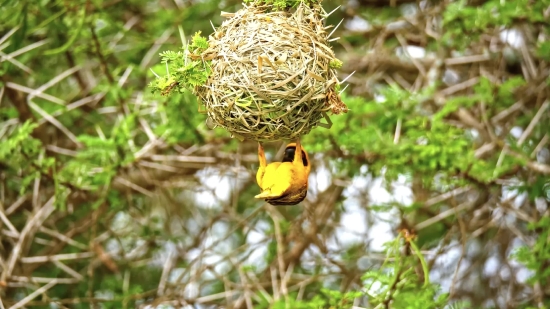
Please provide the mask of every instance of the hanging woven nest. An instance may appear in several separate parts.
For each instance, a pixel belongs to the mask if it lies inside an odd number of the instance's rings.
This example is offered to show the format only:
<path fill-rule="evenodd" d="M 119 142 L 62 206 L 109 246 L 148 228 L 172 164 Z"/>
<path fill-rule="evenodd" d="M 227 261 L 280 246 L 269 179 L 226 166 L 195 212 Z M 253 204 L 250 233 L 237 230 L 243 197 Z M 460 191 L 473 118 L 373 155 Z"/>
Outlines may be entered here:
<path fill-rule="evenodd" d="M 330 111 L 335 114 L 347 112 L 347 108 L 340 98 L 336 88 L 339 83 L 335 70 L 342 64 L 335 56 L 327 40 L 328 34 L 321 18 L 327 15 L 319 4 L 308 6 L 302 2 L 291 12 L 272 10 L 271 6 L 249 5 L 234 13 L 221 13 L 228 18 L 209 38 L 209 48 L 199 56 L 203 59 L 210 60 L 212 72 L 206 84 L 195 87 L 195 93 L 202 101 L 206 109 L 210 123 L 224 128 L 237 138 L 261 141 L 292 139 L 305 135 L 316 126 L 330 127 L 330 120 L 326 113 Z M 324 117 L 326 123 L 321 122 Z"/>

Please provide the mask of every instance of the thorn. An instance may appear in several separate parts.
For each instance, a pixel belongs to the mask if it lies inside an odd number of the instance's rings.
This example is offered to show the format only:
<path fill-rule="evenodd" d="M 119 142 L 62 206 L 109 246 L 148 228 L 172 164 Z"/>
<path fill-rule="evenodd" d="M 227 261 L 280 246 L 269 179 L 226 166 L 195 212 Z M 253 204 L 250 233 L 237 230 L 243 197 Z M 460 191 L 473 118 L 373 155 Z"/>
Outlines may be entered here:
<path fill-rule="evenodd" d="M 328 13 L 324 16 L 325 18 L 328 17 L 341 7 L 341 5 L 340 5 L 337 7 L 332 11 Z"/>
<path fill-rule="evenodd" d="M 327 37 L 327 39 L 335 32 L 344 20 L 343 18 L 332 31 Z"/>
<path fill-rule="evenodd" d="M 13 28 L 6 34 L 1 38 L 0 39 L 0 44 L 1 44 L 17 31 L 19 28 L 19 26 L 17 26 Z"/>
<path fill-rule="evenodd" d="M 349 75 L 345 78 L 345 79 L 340 82 L 340 84 L 341 84 L 348 80 L 356 71 L 354 71 Z"/>
<path fill-rule="evenodd" d="M 180 37 L 182 44 L 182 46 L 185 50 L 187 46 L 185 36 L 184 31 L 181 25 L 179 27 L 178 25 L 179 35 L 180 33 Z"/>
<path fill-rule="evenodd" d="M 216 29 L 211 20 L 210 19 L 210 23 L 214 31 L 215 33 L 216 31 Z"/>
<path fill-rule="evenodd" d="M 339 95 L 340 95 L 346 90 L 349 85 L 348 83 L 344 88 L 344 90 L 343 88 L 340 92 L 339 90 Z"/>

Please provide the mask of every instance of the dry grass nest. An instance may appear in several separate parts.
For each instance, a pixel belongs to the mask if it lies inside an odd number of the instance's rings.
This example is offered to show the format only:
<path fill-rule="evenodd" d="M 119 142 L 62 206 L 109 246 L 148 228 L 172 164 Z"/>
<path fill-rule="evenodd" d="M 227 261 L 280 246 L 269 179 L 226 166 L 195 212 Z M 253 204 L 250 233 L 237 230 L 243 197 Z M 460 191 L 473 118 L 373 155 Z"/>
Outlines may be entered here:
<path fill-rule="evenodd" d="M 211 60 L 212 73 L 206 84 L 195 88 L 195 93 L 204 103 L 210 122 L 215 126 L 221 126 L 230 132 L 234 137 L 259 141 L 288 140 L 307 134 L 315 125 L 330 127 L 329 110 L 334 114 L 347 112 L 347 108 L 341 100 L 336 88 L 339 83 L 334 67 L 338 62 L 328 42 L 327 27 L 324 26 L 322 16 L 327 16 L 320 5 L 309 6 L 302 3 L 291 12 L 281 11 L 271 11 L 271 7 L 255 5 L 246 6 L 235 13 L 221 13 L 227 19 L 209 38 L 209 48 L 200 56 L 206 60 Z M 320 122 L 325 117 L 326 123 Z"/>

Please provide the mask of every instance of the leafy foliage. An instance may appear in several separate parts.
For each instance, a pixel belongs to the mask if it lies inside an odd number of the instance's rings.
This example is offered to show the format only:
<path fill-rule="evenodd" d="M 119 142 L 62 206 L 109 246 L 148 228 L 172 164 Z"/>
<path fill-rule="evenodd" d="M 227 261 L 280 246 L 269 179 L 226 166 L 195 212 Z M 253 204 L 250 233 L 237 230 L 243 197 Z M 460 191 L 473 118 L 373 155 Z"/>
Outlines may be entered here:
<path fill-rule="evenodd" d="M 359 291 L 344 292 L 322 288 L 316 296 L 309 300 L 295 300 L 296 295 L 292 295 L 289 299 L 276 302 L 271 308 L 285 308 L 289 306 L 306 309 L 323 308 L 339 309 L 348 308 L 358 299 L 367 297 L 373 308 L 382 308 L 387 305 L 393 308 L 445 308 L 448 303 L 448 294 L 442 293 L 437 285 L 429 282 L 429 275 L 425 260 L 413 240 L 404 234 L 400 234 L 397 238 L 385 244 L 387 251 L 386 259 L 379 269 L 368 271 L 361 277 L 365 286 Z M 424 281 L 423 284 L 416 271 L 419 265 L 422 264 Z M 469 303 L 454 303 L 453 308 L 469 308 Z"/>
<path fill-rule="evenodd" d="M 550 261 L 550 255 L 549 242 L 550 230 L 547 228 L 550 227 L 550 217 L 544 217 L 535 223 L 529 224 L 528 228 L 532 231 L 539 231 L 540 235 L 531 249 L 525 246 L 521 247 L 514 252 L 513 256 L 516 260 L 525 265 L 528 269 L 532 271 L 532 274 L 527 281 L 532 284 L 538 283 L 542 285 L 546 285 L 550 279 L 550 271 L 548 268 L 548 261 Z"/>
<path fill-rule="evenodd" d="M 448 302 L 448 295 L 439 293 L 439 287 L 429 282 L 429 273 L 424 258 L 410 236 L 409 237 L 406 233 L 404 237 L 398 237 L 393 241 L 386 244 L 387 248 L 387 259 L 379 270 L 367 272 L 362 278 L 367 284 L 366 288 L 371 304 L 378 306 L 386 306 L 390 303 L 392 307 L 399 308 L 443 308 Z M 422 264 L 424 283 L 420 284 L 420 279 L 415 271 L 415 267 L 420 266 L 417 264 Z M 411 251 L 404 254 L 404 251 Z"/>
<path fill-rule="evenodd" d="M 481 34 L 486 32 L 489 29 L 501 26 L 508 27 L 525 20 L 532 23 L 544 22 L 544 11 L 550 4 L 548 0 L 537 1 L 536 3 L 531 3 L 527 0 L 509 1 L 490 0 L 485 2 L 480 6 L 474 5 L 469 5 L 466 0 L 461 0 L 450 3 L 443 16 L 444 29 L 447 30 L 444 37 L 445 43 L 462 49 L 469 45 L 472 40 L 479 40 Z"/>
<path fill-rule="evenodd" d="M 205 84 L 211 72 L 209 61 L 205 61 L 201 60 L 201 53 L 205 51 L 208 47 L 208 40 L 200 35 L 199 31 L 192 37 L 192 43 L 183 48 L 183 51 L 173 52 L 175 51 L 167 51 L 160 53 L 162 63 L 166 65 L 167 75 L 158 77 L 148 85 L 152 88 L 153 93 L 159 92 L 163 95 L 169 95 L 173 90 L 181 93 L 186 90 L 191 91 L 194 87 Z M 192 60 L 189 55 L 195 56 L 193 58 L 199 60 Z"/>

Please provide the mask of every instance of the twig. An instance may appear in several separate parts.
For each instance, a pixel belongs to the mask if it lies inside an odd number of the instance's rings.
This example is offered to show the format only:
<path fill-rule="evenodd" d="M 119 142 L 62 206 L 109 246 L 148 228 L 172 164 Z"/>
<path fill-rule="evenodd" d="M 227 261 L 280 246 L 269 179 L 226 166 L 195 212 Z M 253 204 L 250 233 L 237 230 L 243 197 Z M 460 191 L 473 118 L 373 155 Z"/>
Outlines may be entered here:
<path fill-rule="evenodd" d="M 466 255 L 467 251 L 467 240 L 468 236 L 466 231 L 467 231 L 464 223 L 461 217 L 459 216 L 458 215 L 457 219 L 459 226 L 459 227 L 461 234 L 461 244 L 462 248 L 459 260 L 458 260 L 453 276 L 449 292 L 450 297 L 453 297 L 455 290 L 456 283 L 458 278 L 459 270 L 460 272 L 460 267 Z"/>
<path fill-rule="evenodd" d="M 28 45 L 22 48 L 7 55 L 8 57 L 13 58 L 39 47 L 48 43 L 49 41 L 49 39 L 45 39 Z"/>
<path fill-rule="evenodd" d="M 531 158 L 535 157 L 538 152 L 543 148 L 548 141 L 550 136 L 546 133 L 541 140 L 534 149 L 530 156 Z"/>
<path fill-rule="evenodd" d="M 49 283 L 55 280 L 57 284 L 74 284 L 79 282 L 81 280 L 74 278 L 60 278 L 38 277 L 31 277 L 15 276 L 11 276 L 10 279 L 12 281 L 22 282 L 33 283 Z"/>
<path fill-rule="evenodd" d="M 169 165 L 156 163 L 152 162 L 145 161 L 141 161 L 137 164 L 140 166 L 147 167 L 147 168 L 156 169 L 173 173 L 177 173 L 181 171 L 181 168 Z"/>
<path fill-rule="evenodd" d="M 481 158 L 486 154 L 490 152 L 496 148 L 497 144 L 496 142 L 492 142 L 488 143 L 485 143 L 484 145 L 475 150 L 474 156 L 477 158 Z"/>
<path fill-rule="evenodd" d="M 8 229 L 12 231 L 17 237 L 18 239 L 20 236 L 19 231 L 15 228 L 9 220 L 4 213 L 4 212 L 1 208 L 0 211 L 0 218 L 3 223 L 8 227 Z M 0 204 L 1 206 L 1 202 Z"/>
<path fill-rule="evenodd" d="M 50 80 L 46 83 L 37 88 L 30 93 L 27 99 L 29 101 L 31 100 L 39 94 L 41 94 L 47 89 L 53 86 L 61 81 L 67 77 L 72 75 L 81 69 L 79 65 L 74 67 L 70 68 L 59 74 Z"/>
<path fill-rule="evenodd" d="M 9 55 L 6 54 L 0 51 L 0 63 L 4 61 L 4 60 L 8 60 L 8 61 L 22 70 L 28 74 L 32 74 L 35 72 L 34 71 L 20 62 Z"/>
<path fill-rule="evenodd" d="M 69 130 L 60 122 L 55 118 L 50 115 L 36 104 L 33 101 L 29 100 L 28 105 L 35 111 L 65 134 L 68 138 L 76 144 L 76 145 L 81 146 L 81 144 L 78 140 L 76 136 Z"/>
<path fill-rule="evenodd" d="M 140 64 L 140 68 L 143 69 L 148 67 L 151 60 L 157 53 L 157 52 L 160 48 L 170 37 L 174 30 L 172 29 L 166 29 L 161 35 L 153 44 L 151 47 L 144 56 Z"/>
<path fill-rule="evenodd" d="M 157 295 L 160 296 L 164 295 L 165 291 L 166 283 L 168 279 L 168 277 L 172 269 L 175 262 L 175 260 L 177 256 L 174 252 L 170 252 L 165 260 L 161 276 L 157 290 Z"/>
<path fill-rule="evenodd" d="M 110 41 L 108 47 L 111 50 L 115 48 L 117 44 L 132 27 L 140 21 L 140 17 L 136 15 L 135 15 L 128 19 L 128 21 L 124 24 L 123 29 L 123 31 L 118 32 Z"/>
<path fill-rule="evenodd" d="M 402 120 L 400 117 L 397 122 L 395 131 L 393 143 L 396 144 L 398 144 L 400 137 L 401 132 Z"/>
<path fill-rule="evenodd" d="M 33 190 L 32 195 L 32 205 L 34 209 L 40 208 L 39 203 L 39 197 L 40 187 L 41 177 L 38 175 L 34 180 Z M 40 152 L 38 159 L 37 165 L 41 167 L 42 163 L 44 156 L 44 152 Z"/>
<path fill-rule="evenodd" d="M 210 302 L 214 300 L 220 299 L 226 297 L 230 297 L 238 294 L 242 292 L 234 290 L 230 290 L 228 291 L 222 292 L 197 298 L 195 301 L 197 303 L 205 303 Z"/>
<path fill-rule="evenodd" d="M 52 287 L 58 283 L 58 279 L 54 279 L 45 285 L 36 290 L 11 307 L 9 308 L 12 309 L 16 309 L 20 308 L 24 306 L 33 299 L 39 295 L 44 293 Z"/>
<path fill-rule="evenodd" d="M 448 96 L 459 91 L 467 89 L 475 85 L 479 82 L 479 77 L 475 77 L 461 83 L 453 85 L 440 91 L 439 92 L 440 95 L 444 96 Z"/>
<path fill-rule="evenodd" d="M 547 175 L 550 175 L 550 165 L 548 165 L 536 162 L 530 161 L 526 161 L 526 166 L 533 171 L 539 173 Z M 519 159 L 526 160 L 526 158 L 522 155 L 516 152 L 509 149 L 507 149 L 507 154 L 511 155 Z"/>
<path fill-rule="evenodd" d="M 467 109 L 463 108 L 459 108 L 456 113 L 456 115 L 460 120 L 463 123 L 468 126 L 470 126 L 476 129 L 481 132 L 485 130 L 483 124 L 478 121 Z"/>
<path fill-rule="evenodd" d="M 466 202 L 461 204 L 457 206 L 442 212 L 437 215 L 426 220 L 418 224 L 413 228 L 417 231 L 418 231 L 438 222 L 452 215 L 456 214 L 461 211 L 469 208 L 473 206 L 473 203 L 469 202 Z"/>
<path fill-rule="evenodd" d="M 16 26 L 14 27 L 0 38 L 0 44 L 2 44 L 4 42 L 17 31 L 20 27 L 21 26 Z"/>
<path fill-rule="evenodd" d="M 59 154 L 68 156 L 75 157 L 79 154 L 77 153 L 79 152 L 68 149 L 63 148 L 53 145 L 46 145 L 46 149 L 51 152 Z M 44 118 L 40 119 L 43 120 L 44 120 Z"/>
<path fill-rule="evenodd" d="M 44 206 L 37 211 L 33 217 L 29 220 L 20 234 L 20 238 L 12 250 L 7 263 L 7 268 L 3 270 L 3 271 L 0 277 L 0 281 L 6 281 L 6 279 L 10 277 L 14 269 L 15 265 L 19 258 L 23 250 L 23 247 L 25 243 L 38 227 L 42 225 L 45 220 L 52 214 L 55 209 L 54 204 L 55 197 L 53 195 Z"/>
<path fill-rule="evenodd" d="M 110 84 L 114 84 L 116 82 L 115 81 L 109 69 L 108 68 L 107 62 L 102 52 L 101 48 L 101 44 L 96 34 L 95 28 L 96 27 L 92 26 L 90 28 L 92 36 L 92 40 L 94 43 L 95 51 L 100 60 L 100 66 L 103 72 L 107 78 Z"/>
<path fill-rule="evenodd" d="M 470 187 L 461 187 L 432 198 L 428 199 L 424 204 L 426 208 L 428 208 L 436 204 L 444 201 L 452 197 L 469 192 L 472 188 Z"/>
<path fill-rule="evenodd" d="M 277 275 L 276 268 L 273 266 L 270 267 L 270 272 L 271 282 L 273 293 L 273 300 L 277 301 L 278 300 L 280 299 L 279 288 L 279 286 L 277 280 Z"/>
<path fill-rule="evenodd" d="M 502 150 L 497 161 L 495 168 L 493 172 L 493 177 L 496 177 L 497 175 L 497 170 L 502 164 L 504 160 L 508 147 L 505 145 Z"/>
<path fill-rule="evenodd" d="M 284 275 L 282 273 L 281 284 L 281 291 L 287 302 L 288 302 L 288 283 L 291 276 L 293 272 L 294 268 L 294 263 L 291 263 L 288 267 Z"/>
<path fill-rule="evenodd" d="M 519 111 L 524 105 L 524 101 L 520 100 L 508 108 L 500 112 L 491 118 L 491 122 L 496 123 L 497 123 L 503 120 L 515 112 Z"/>
<path fill-rule="evenodd" d="M 279 219 L 280 214 L 277 213 L 273 205 L 267 205 L 267 209 L 269 214 L 273 221 L 275 229 L 275 233 L 277 244 L 277 258 L 279 270 L 279 274 L 281 278 L 281 287 L 280 291 L 283 297 L 287 297 L 287 291 L 286 287 L 284 287 L 282 283 L 286 268 L 286 264 L 284 260 L 285 244 L 283 240 L 282 232 L 280 226 L 280 217 Z"/>
<path fill-rule="evenodd" d="M 133 183 L 125 178 L 121 177 L 116 177 L 115 180 L 115 182 L 117 182 L 132 189 L 145 195 L 149 197 L 152 197 L 153 195 L 154 194 L 150 191 L 134 183 Z"/>
<path fill-rule="evenodd" d="M 131 65 L 129 65 L 126 69 L 121 77 L 120 77 L 118 82 L 117 85 L 122 88 L 128 79 L 130 75 L 133 70 L 133 66 Z"/>
<path fill-rule="evenodd" d="M 532 132 L 535 127 L 539 122 L 542 117 L 543 114 L 546 110 L 550 104 L 550 100 L 546 100 L 539 109 L 531 121 L 528 126 L 518 140 L 517 145 L 519 146 L 523 144 L 523 143 L 528 137 Z"/>
<path fill-rule="evenodd" d="M 408 56 L 411 61 L 416 67 L 420 73 L 422 77 L 426 78 L 426 70 L 424 66 L 414 57 L 411 56 L 407 49 L 408 45 L 405 39 L 401 34 L 397 33 L 396 32 L 396 37 L 400 43 L 403 49 L 403 52 Z"/>
<path fill-rule="evenodd" d="M 168 155 L 153 155 L 149 158 L 154 161 L 176 161 L 190 163 L 216 163 L 218 159 L 214 157 L 192 156 L 169 155 Z"/>
<path fill-rule="evenodd" d="M 73 298 L 56 300 L 56 303 L 65 304 L 78 304 L 90 302 L 90 303 L 105 302 L 115 302 L 122 301 L 125 297 L 106 298 L 86 297 L 80 298 Z M 156 294 L 156 288 L 145 292 L 127 297 L 130 299 L 143 299 L 147 298 Z M 48 305 L 51 303 L 48 301 L 34 301 L 29 303 L 29 305 L 36 306 L 44 305 Z"/>
<path fill-rule="evenodd" d="M 486 103 L 482 101 L 479 104 L 481 111 L 481 117 L 486 130 L 486 131 L 493 142 L 497 140 L 496 134 L 495 136 L 494 130 L 489 121 L 488 114 L 486 108 Z"/>
<path fill-rule="evenodd" d="M 451 58 L 444 59 L 445 65 L 449 66 L 456 65 L 469 64 L 471 63 L 482 62 L 490 60 L 490 56 L 488 55 L 474 55 L 470 56 L 466 56 Z"/>
<path fill-rule="evenodd" d="M 242 269 L 242 267 L 237 267 L 238 272 L 243 286 L 243 296 L 248 309 L 253 309 L 253 306 L 250 294 L 250 290 L 247 283 L 247 279 L 245 274 Z"/>
<path fill-rule="evenodd" d="M 60 269 L 64 271 L 79 281 L 85 280 L 84 279 L 84 277 L 79 273 L 74 270 L 61 262 L 58 260 L 53 260 L 52 262 Z"/>
<path fill-rule="evenodd" d="M 35 93 L 35 97 L 38 97 L 63 106 L 67 103 L 65 101 L 54 96 L 45 93 L 37 92 L 39 93 Z M 11 82 L 6 82 L 5 85 L 8 88 L 26 93 L 31 93 L 36 89 L 34 89 L 24 86 Z"/>
<path fill-rule="evenodd" d="M 522 58 L 525 62 L 528 74 L 525 74 L 525 79 L 528 81 L 536 77 L 537 75 L 537 71 L 534 63 L 533 58 L 525 41 L 524 42 L 520 48 L 522 54 Z M 526 34 L 525 33 L 521 33 L 523 38 L 525 38 Z"/>
<path fill-rule="evenodd" d="M 90 258 L 96 255 L 92 252 L 82 252 L 80 253 L 74 253 L 62 254 L 50 256 L 41 256 L 27 257 L 21 258 L 20 262 L 27 264 L 36 263 L 40 263 L 58 260 L 56 261 L 65 260 L 70 260 Z"/>
<path fill-rule="evenodd" d="M 130 282 L 131 273 L 130 269 L 126 269 L 124 273 L 122 289 L 123 293 L 123 295 L 129 295 L 128 290 L 129 292 Z M 124 309 L 128 308 L 129 297 L 125 297 L 122 302 L 123 308 Z"/>

